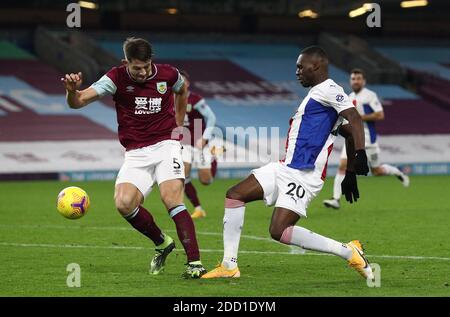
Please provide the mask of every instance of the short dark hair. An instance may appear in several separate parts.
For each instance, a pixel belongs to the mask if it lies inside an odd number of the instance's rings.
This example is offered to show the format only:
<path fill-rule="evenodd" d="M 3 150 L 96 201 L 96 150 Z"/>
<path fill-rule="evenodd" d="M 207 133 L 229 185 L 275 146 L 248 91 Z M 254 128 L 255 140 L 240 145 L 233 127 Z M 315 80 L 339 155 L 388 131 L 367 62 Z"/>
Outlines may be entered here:
<path fill-rule="evenodd" d="M 365 79 L 365 73 L 362 69 L 358 68 L 354 68 L 351 70 L 351 74 L 361 74 L 364 79 Z"/>
<path fill-rule="evenodd" d="M 188 71 L 183 70 L 179 70 L 179 72 L 180 74 L 188 79 L 190 79 L 190 77 L 188 73 L 186 72 Z"/>
<path fill-rule="evenodd" d="M 153 55 L 152 47 L 150 43 L 144 39 L 140 38 L 130 37 L 124 41 L 123 46 L 124 55 L 126 60 L 130 61 L 133 59 L 137 59 L 143 61 L 147 61 L 151 59 Z"/>
<path fill-rule="evenodd" d="M 320 57 L 321 58 L 325 60 L 328 60 L 328 57 L 325 51 L 319 46 L 311 46 L 307 47 L 301 51 L 301 54 L 303 54 Z"/>

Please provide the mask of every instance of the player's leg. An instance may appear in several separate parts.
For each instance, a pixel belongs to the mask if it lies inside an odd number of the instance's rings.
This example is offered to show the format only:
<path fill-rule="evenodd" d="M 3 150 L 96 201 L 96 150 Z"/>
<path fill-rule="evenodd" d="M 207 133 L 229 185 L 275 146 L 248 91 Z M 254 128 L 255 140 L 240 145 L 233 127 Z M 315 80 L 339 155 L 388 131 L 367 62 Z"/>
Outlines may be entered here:
<path fill-rule="evenodd" d="M 307 208 L 310 203 L 318 194 L 320 190 L 316 187 L 317 181 L 317 177 L 312 173 L 291 169 L 282 165 L 277 174 L 277 183 L 278 193 L 272 218 L 269 230 L 272 238 L 288 245 L 294 245 L 304 249 L 327 253 L 336 255 L 344 259 L 362 275 L 371 277 L 371 268 L 363 254 L 362 248 L 358 240 L 353 241 L 347 244 L 342 243 L 318 234 L 299 226 L 295 225 L 301 217 L 306 217 Z"/>
<path fill-rule="evenodd" d="M 366 148 L 368 159 L 371 169 L 372 174 L 375 176 L 381 176 L 392 175 L 397 177 L 402 183 L 404 187 L 409 187 L 409 177 L 398 169 L 398 168 L 392 165 L 388 164 L 380 164 L 379 159 L 380 150 L 378 144 L 375 144 Z"/>
<path fill-rule="evenodd" d="M 214 156 L 212 156 L 211 167 L 211 175 L 213 179 L 216 177 L 218 166 L 217 158 Z"/>
<path fill-rule="evenodd" d="M 200 254 L 194 225 L 191 217 L 183 203 L 183 179 L 171 179 L 163 182 L 159 184 L 161 198 L 175 224 L 178 236 L 186 253 L 187 259 L 187 266 L 186 271 L 182 276 L 186 278 L 200 278 L 206 271 L 203 267 L 200 258 Z"/>
<path fill-rule="evenodd" d="M 204 185 L 209 185 L 213 182 L 213 178 L 211 170 L 211 161 L 212 157 L 210 153 L 209 149 L 206 148 L 201 151 L 197 149 L 194 149 L 194 156 L 193 154 L 195 165 L 198 169 L 198 174 L 200 183 Z M 196 201 L 195 209 L 191 216 L 194 219 L 205 217 L 207 213 L 201 205 L 198 195 Z M 195 192 L 196 196 L 197 194 L 196 190 Z"/>
<path fill-rule="evenodd" d="M 193 147 L 189 145 L 183 145 L 182 156 L 183 161 L 185 170 L 185 185 L 184 189 L 186 196 L 192 204 L 194 208 L 200 205 L 199 198 L 198 200 L 197 192 L 194 186 L 191 181 L 191 178 L 190 178 L 193 161 Z"/>
<path fill-rule="evenodd" d="M 198 151 L 196 156 L 195 158 L 197 162 L 198 169 L 199 181 L 204 185 L 209 185 L 213 183 L 214 177 L 213 173 L 216 174 L 213 170 L 213 164 L 212 164 L 214 159 L 211 153 L 211 151 L 209 147 L 205 147 L 202 151 Z M 216 163 L 215 166 L 217 165 Z"/>
<path fill-rule="evenodd" d="M 155 249 L 156 253 L 151 262 L 150 269 L 150 274 L 159 274 L 164 268 L 166 258 L 175 246 L 173 239 L 169 236 L 161 232 L 160 228 L 156 224 L 150 212 L 142 206 L 144 199 L 150 192 L 152 187 L 153 181 L 146 169 L 138 168 L 131 166 L 137 162 L 128 158 L 119 172 L 116 182 L 115 193 L 114 198 L 116 207 L 123 217 L 138 231 L 153 241 L 155 245 Z"/>
<path fill-rule="evenodd" d="M 393 175 L 397 177 L 400 180 L 404 187 L 408 187 L 410 182 L 409 177 L 398 169 L 398 168 L 392 165 L 386 164 L 379 165 L 381 166 L 371 168 L 371 171 L 374 176 L 378 176 Z"/>
<path fill-rule="evenodd" d="M 193 205 L 194 207 L 194 212 L 190 216 L 194 219 L 206 217 L 206 212 L 202 206 L 195 187 L 194 186 L 190 181 L 186 181 L 185 186 L 185 192 L 188 197 Z M 199 181 L 204 185 L 208 185 L 213 182 L 212 181 L 212 176 L 208 176 L 205 172 L 205 169 L 199 169 L 198 172 L 199 177 Z M 210 172 L 209 168 L 206 172 Z"/>
<path fill-rule="evenodd" d="M 190 162 L 183 161 L 185 172 L 185 178 L 186 180 L 189 176 L 190 178 L 191 170 L 192 166 Z"/>
<path fill-rule="evenodd" d="M 222 277 L 231 278 L 235 278 L 240 277 L 240 272 L 237 263 L 237 258 L 241 233 L 244 221 L 245 209 L 245 204 L 252 201 L 264 199 L 264 191 L 260 182 L 262 177 L 268 181 L 275 178 L 273 174 L 274 172 L 274 163 L 265 166 L 259 169 L 254 170 L 252 174 L 242 181 L 228 190 L 226 194 L 225 203 L 225 209 L 223 221 L 223 234 L 224 252 L 223 259 L 220 266 L 206 274 L 201 278 L 218 278 Z"/>
<path fill-rule="evenodd" d="M 245 204 L 252 201 L 258 200 L 262 200 L 264 196 L 263 190 L 255 176 L 252 174 L 236 185 L 232 187 L 227 191 L 225 201 L 225 209 L 223 221 L 224 227 L 223 233 L 224 245 L 223 265 L 228 269 L 233 269 L 237 267 L 237 256 L 241 233 L 244 221 L 245 211 Z"/>
<path fill-rule="evenodd" d="M 300 215 L 293 211 L 282 207 L 276 207 L 273 213 L 269 231 L 273 239 L 282 243 L 289 245 L 294 245 L 309 250 L 336 255 L 342 258 L 348 262 L 350 266 L 354 267 L 364 278 L 373 278 L 372 272 L 369 264 L 364 256 L 361 244 L 356 240 L 346 244 L 321 235 L 300 226 L 295 225 L 300 218 Z"/>
<path fill-rule="evenodd" d="M 182 155 L 185 168 L 185 177 L 186 175 L 185 182 L 184 191 L 186 196 L 194 207 L 194 212 L 190 215 L 193 219 L 206 216 L 206 214 L 201 207 L 200 201 L 195 187 L 190 178 L 191 172 L 192 167 L 195 162 L 194 155 L 194 149 L 191 145 L 183 146 L 183 151 Z"/>
<path fill-rule="evenodd" d="M 195 210 L 199 205 L 200 207 L 200 202 L 196 189 L 191 180 L 190 176 L 192 165 L 189 163 L 184 162 L 185 170 L 185 182 L 184 191 L 186 196 L 193 206 Z"/>
<path fill-rule="evenodd" d="M 161 198 L 176 226 L 177 233 L 185 251 L 187 256 L 187 263 L 186 272 L 182 275 L 186 278 L 198 278 L 206 272 L 201 263 L 200 258 L 200 254 L 194 225 L 192 219 L 183 202 L 184 182 L 184 167 L 181 156 L 181 145 L 177 142 L 171 141 L 167 141 L 157 150 L 162 159 L 155 167 L 155 176 L 159 186 Z"/>
<path fill-rule="evenodd" d="M 272 218 L 269 230 L 271 237 L 275 240 L 290 245 L 295 245 L 304 249 L 317 251 L 327 253 L 334 254 L 347 260 L 351 258 L 352 252 L 351 248 L 340 242 L 328 238 L 315 233 L 302 227 L 295 225 L 300 218 L 300 215 L 295 212 L 285 208 L 280 207 L 276 207 L 273 212 Z"/>
<path fill-rule="evenodd" d="M 164 242 L 164 236 L 159 228 L 156 224 L 150 212 L 144 208 L 141 204 L 144 198 L 143 195 L 136 186 L 130 183 L 121 183 L 116 185 L 114 198 L 116 207 L 123 217 L 137 230 L 150 239 L 158 246 Z"/>
<path fill-rule="evenodd" d="M 323 201 L 323 204 L 327 207 L 335 209 L 339 209 L 340 207 L 340 198 L 342 194 L 341 184 L 344 178 L 345 178 L 345 174 L 347 165 L 347 160 L 345 144 L 344 145 L 342 151 L 337 173 L 334 179 L 333 190 L 333 198 L 329 199 Z"/>
<path fill-rule="evenodd" d="M 200 183 L 207 186 L 208 185 L 212 184 L 213 180 L 213 177 L 211 167 L 207 168 L 199 168 L 198 171 L 199 179 Z"/>

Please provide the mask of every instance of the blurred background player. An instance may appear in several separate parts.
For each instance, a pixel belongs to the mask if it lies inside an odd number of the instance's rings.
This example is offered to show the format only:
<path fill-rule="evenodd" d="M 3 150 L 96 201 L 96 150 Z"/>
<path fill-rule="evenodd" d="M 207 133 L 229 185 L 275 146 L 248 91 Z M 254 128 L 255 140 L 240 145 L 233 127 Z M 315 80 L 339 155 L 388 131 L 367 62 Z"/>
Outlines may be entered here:
<path fill-rule="evenodd" d="M 380 164 L 379 160 L 380 152 L 380 148 L 377 139 L 377 133 L 375 127 L 375 121 L 384 120 L 384 113 L 383 108 L 375 92 L 365 87 L 366 81 L 363 70 L 359 69 L 352 69 L 350 77 L 350 84 L 353 92 L 349 94 L 349 98 L 353 101 L 364 123 L 365 139 L 365 146 L 371 171 L 374 176 L 394 175 L 400 180 L 405 187 L 409 187 L 409 177 L 402 172 L 397 167 L 387 164 Z M 345 172 L 347 164 L 347 159 L 346 150 L 344 144 L 341 155 L 338 171 L 334 179 L 333 194 L 332 198 L 322 202 L 327 207 L 336 209 L 340 209 L 340 198 L 342 194 L 341 183 L 345 176 Z"/>
<path fill-rule="evenodd" d="M 76 109 L 82 108 L 106 95 L 112 95 L 114 100 L 117 113 L 119 140 L 126 150 L 124 162 L 117 176 L 114 196 L 116 207 L 120 213 L 134 228 L 153 241 L 156 247 L 156 253 L 150 264 L 150 274 L 158 274 L 164 269 L 166 257 L 175 247 L 173 239 L 160 231 L 149 211 L 142 206 L 145 198 L 150 193 L 155 182 L 159 185 L 161 199 L 175 223 L 178 236 L 185 250 L 187 257 L 186 268 L 182 276 L 186 278 L 197 278 L 206 272 L 200 260 L 200 255 L 193 222 L 183 203 L 184 171 L 181 154 L 182 146 L 173 132 L 182 124 L 187 101 L 187 87 L 177 69 L 167 64 L 156 64 L 152 62 L 152 47 L 146 40 L 138 38 L 129 38 L 123 43 L 124 58 L 121 66 L 113 68 L 87 89 L 79 90 L 82 82 L 81 74 L 66 74 L 63 80 L 67 95 L 67 102 L 70 107 Z M 176 93 L 176 99 L 171 95 Z"/>
<path fill-rule="evenodd" d="M 185 170 L 185 193 L 188 198 L 194 207 L 194 211 L 191 215 L 193 219 L 207 216 L 206 213 L 202 207 L 196 189 L 190 179 L 192 168 L 197 168 L 200 183 L 204 185 L 209 185 L 213 182 L 217 169 L 217 161 L 212 153 L 208 143 L 212 136 L 212 132 L 216 122 L 216 117 L 214 113 L 206 103 L 205 99 L 200 95 L 189 90 L 190 84 L 190 79 L 189 75 L 186 71 L 182 70 L 180 72 L 184 80 L 188 93 L 188 98 L 184 123 L 184 127 L 189 130 L 189 134 L 185 134 L 182 140 L 183 148 L 182 154 Z"/>

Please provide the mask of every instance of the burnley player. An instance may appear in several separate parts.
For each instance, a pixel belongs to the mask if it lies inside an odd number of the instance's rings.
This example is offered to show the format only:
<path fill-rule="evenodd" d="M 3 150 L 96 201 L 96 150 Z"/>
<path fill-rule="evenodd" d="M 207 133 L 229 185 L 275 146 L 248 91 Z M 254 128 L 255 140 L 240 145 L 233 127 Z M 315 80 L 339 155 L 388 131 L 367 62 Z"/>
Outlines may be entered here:
<path fill-rule="evenodd" d="M 149 195 L 155 182 L 159 186 L 161 199 L 175 223 L 178 236 L 185 250 L 187 257 L 187 263 L 183 278 L 198 278 L 206 272 L 200 260 L 200 255 L 193 222 L 183 203 L 184 171 L 181 154 L 182 146 L 172 131 L 182 124 L 185 112 L 187 99 L 187 90 L 183 80 L 177 69 L 167 64 L 155 64 L 152 60 L 152 47 L 145 39 L 129 38 L 123 44 L 124 56 L 123 65 L 113 68 L 88 88 L 80 91 L 81 82 L 81 74 L 66 74 L 63 79 L 67 94 L 67 102 L 71 108 L 79 109 L 106 95 L 113 95 L 117 113 L 119 140 L 126 150 L 124 162 L 117 176 L 114 197 L 116 207 L 120 213 L 134 228 L 153 241 L 156 247 L 156 253 L 150 264 L 150 272 L 157 275 L 164 269 L 166 257 L 175 247 L 173 239 L 160 230 L 149 211 L 142 206 L 145 197 Z M 173 93 L 176 94 L 175 107 Z"/>
<path fill-rule="evenodd" d="M 377 140 L 377 134 L 375 126 L 376 121 L 384 120 L 384 113 L 383 108 L 375 92 L 366 88 L 366 81 L 363 70 L 359 69 L 353 69 L 350 76 L 350 84 L 353 91 L 348 97 L 356 102 L 356 107 L 361 116 L 364 123 L 365 139 L 365 148 L 368 155 L 368 159 L 371 171 L 374 176 L 394 175 L 402 182 L 403 186 L 408 187 L 410 182 L 408 176 L 402 172 L 395 166 L 387 164 L 380 164 L 379 158 L 380 150 Z M 347 162 L 345 145 L 342 151 L 338 171 L 334 180 L 333 195 L 332 199 L 324 200 L 323 204 L 327 207 L 338 209 L 340 208 L 340 198 L 342 194 L 341 187 L 341 183 L 344 178 Z"/>
<path fill-rule="evenodd" d="M 185 170 L 185 193 L 188 198 L 194 207 L 194 211 L 191 215 L 192 219 L 206 217 L 206 212 L 201 206 L 196 189 L 191 181 L 190 175 L 193 167 L 197 168 L 200 183 L 204 185 L 209 185 L 212 183 L 217 170 L 217 161 L 213 156 L 209 147 L 208 143 L 212 136 L 212 132 L 215 126 L 216 118 L 214 113 L 208 105 L 203 97 L 189 90 L 190 85 L 189 74 L 181 69 L 180 73 L 184 79 L 185 85 L 188 90 L 188 99 L 184 124 L 185 129 L 190 133 L 185 133 L 182 140 L 183 148 L 182 154 Z"/>
<path fill-rule="evenodd" d="M 367 159 L 364 148 L 364 132 L 360 116 L 341 87 L 328 77 L 328 59 L 321 47 L 313 46 L 303 50 L 298 57 L 296 75 L 302 86 L 311 88 L 308 94 L 303 100 L 290 122 L 285 160 L 274 162 L 252 171 L 251 175 L 227 191 L 225 202 L 225 213 L 223 221 L 224 255 L 222 263 L 215 269 L 205 274 L 201 278 L 239 277 L 240 273 L 237 263 L 238 250 L 241 232 L 244 220 L 245 204 L 257 200 L 264 200 L 267 205 L 275 205 L 269 230 L 272 238 L 284 244 L 298 246 L 302 248 L 336 255 L 342 258 L 365 278 L 373 279 L 373 274 L 370 266 L 364 255 L 362 246 L 358 240 L 342 243 L 318 234 L 296 225 L 299 219 L 306 216 L 307 208 L 312 199 L 318 195 L 324 182 L 328 157 L 332 149 L 334 139 L 338 131 L 346 137 L 349 159 L 346 176 L 343 182 L 344 192 L 350 201 L 359 197 L 355 174 L 364 175 L 368 173 Z M 344 117 L 350 123 L 342 126 Z"/>

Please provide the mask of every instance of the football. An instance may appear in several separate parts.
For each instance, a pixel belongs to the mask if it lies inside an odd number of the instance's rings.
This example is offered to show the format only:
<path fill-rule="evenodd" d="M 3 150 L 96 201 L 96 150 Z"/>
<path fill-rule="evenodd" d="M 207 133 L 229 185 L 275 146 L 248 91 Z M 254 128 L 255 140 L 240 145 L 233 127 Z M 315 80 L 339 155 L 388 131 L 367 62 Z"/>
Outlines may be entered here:
<path fill-rule="evenodd" d="M 88 210 L 90 205 L 90 201 L 89 197 L 86 192 L 82 189 L 78 187 L 71 186 L 63 189 L 58 195 L 57 200 L 57 209 L 60 214 L 66 218 L 71 219 L 76 219 L 80 218 L 86 214 Z"/>

